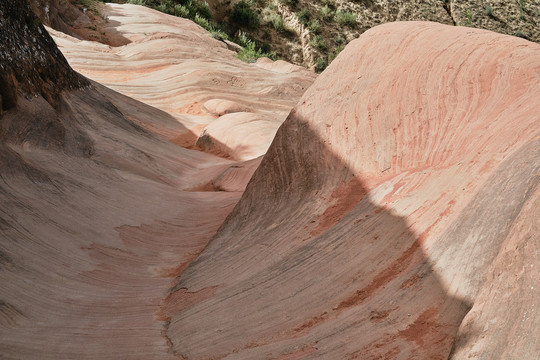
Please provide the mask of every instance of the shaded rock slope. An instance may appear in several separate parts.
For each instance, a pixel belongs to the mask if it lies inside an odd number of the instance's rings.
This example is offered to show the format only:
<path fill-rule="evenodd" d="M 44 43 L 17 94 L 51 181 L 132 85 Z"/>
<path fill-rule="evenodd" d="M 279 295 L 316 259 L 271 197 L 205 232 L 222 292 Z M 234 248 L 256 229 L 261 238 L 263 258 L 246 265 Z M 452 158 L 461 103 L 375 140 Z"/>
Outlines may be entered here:
<path fill-rule="evenodd" d="M 186 359 L 535 359 L 540 351 L 538 332 L 540 298 L 538 285 L 539 203 L 540 46 L 525 40 L 486 31 L 427 23 L 391 23 L 371 29 L 350 45 L 307 91 L 280 129 L 238 204 L 200 256 L 183 271 L 162 309 L 171 319 L 167 334 L 176 355 Z"/>
<path fill-rule="evenodd" d="M 26 1 L 4 0 L 0 3 L 0 84 L 2 107 L 0 115 L 0 359 L 175 359 L 163 330 L 167 320 L 159 305 L 167 295 L 172 281 L 203 248 L 238 200 L 251 174 L 260 160 L 256 158 L 245 164 L 179 146 L 176 136 L 191 133 L 182 123 L 182 118 L 121 94 L 82 76 L 72 70 L 39 20 L 32 14 Z M 275 129 L 283 119 L 279 114 L 288 112 L 303 91 L 297 90 L 288 95 L 287 102 L 277 105 Z M 275 73 L 252 65 L 251 75 L 270 79 Z M 229 70 L 234 72 L 234 56 L 224 52 Z M 135 53 L 151 55 L 143 46 L 126 49 Z M 132 88 L 148 86 L 152 79 L 141 82 L 131 81 Z M 177 32 L 190 31 L 188 21 L 180 23 Z M 225 51 L 211 42 L 204 51 Z M 264 93 L 253 95 L 262 103 Z M 169 82 L 170 91 L 181 91 L 180 84 L 175 90 Z M 274 121 L 269 109 L 265 115 Z"/>
<path fill-rule="evenodd" d="M 1 104 L 0 115 L 2 119 L 0 130 L 0 141 L 8 140 L 19 142 L 26 142 L 53 147 L 61 147 L 65 145 L 65 135 L 70 129 L 76 131 L 74 126 L 55 115 L 54 108 L 58 108 L 60 94 L 63 90 L 78 89 L 88 86 L 89 82 L 72 70 L 37 17 L 30 11 L 27 3 L 7 2 L 2 2 L 0 10 L 2 18 L 1 27 L 2 35 L 0 39 L 0 100 Z M 15 118 L 9 113 L 3 113 L 18 106 L 19 113 L 24 113 L 28 116 Z M 41 105 L 32 106 L 37 102 Z M 85 151 L 90 151 L 87 145 Z M 36 102 L 31 102 L 35 98 Z"/>

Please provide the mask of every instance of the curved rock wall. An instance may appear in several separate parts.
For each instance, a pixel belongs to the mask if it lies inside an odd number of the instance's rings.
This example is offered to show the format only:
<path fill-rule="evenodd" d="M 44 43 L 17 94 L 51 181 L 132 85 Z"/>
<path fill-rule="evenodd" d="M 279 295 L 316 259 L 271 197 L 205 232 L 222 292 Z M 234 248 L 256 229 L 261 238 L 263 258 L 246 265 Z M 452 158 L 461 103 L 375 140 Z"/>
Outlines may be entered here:
<path fill-rule="evenodd" d="M 523 40 L 480 30 L 425 23 L 392 23 L 371 29 L 349 46 L 317 80 L 285 121 L 239 203 L 202 254 L 182 273 L 168 302 L 172 319 L 167 332 L 176 353 L 188 359 L 221 358 L 247 359 L 258 358 L 331 358 L 446 359 L 452 352 L 455 358 L 488 358 L 511 340 L 518 358 L 533 358 L 540 348 L 531 326 L 537 322 L 538 288 L 529 286 L 538 263 L 510 248 L 514 243 L 534 248 L 539 238 L 530 234 L 537 225 L 532 216 L 539 178 L 538 158 L 539 110 L 539 45 Z M 501 270 L 508 256 L 518 257 L 516 267 L 526 269 L 517 273 L 519 298 L 486 300 L 491 293 L 514 287 L 511 269 Z M 505 285 L 493 282 L 493 269 L 504 272 Z M 512 318 L 523 311 L 524 326 Z M 480 336 L 481 328 L 493 330 Z M 499 303 L 500 315 L 492 312 Z"/>

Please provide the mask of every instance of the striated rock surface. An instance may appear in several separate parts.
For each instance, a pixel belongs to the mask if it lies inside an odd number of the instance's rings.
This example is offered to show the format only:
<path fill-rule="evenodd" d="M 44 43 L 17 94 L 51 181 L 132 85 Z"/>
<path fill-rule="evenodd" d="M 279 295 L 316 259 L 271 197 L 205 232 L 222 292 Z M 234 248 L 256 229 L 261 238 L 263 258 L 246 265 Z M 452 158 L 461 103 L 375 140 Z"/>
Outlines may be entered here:
<path fill-rule="evenodd" d="M 171 16 L 137 5 L 104 4 L 100 9 L 101 14 L 110 20 L 104 25 L 107 32 L 114 32 L 130 41 L 127 45 L 114 47 L 94 42 L 82 41 L 58 32 L 51 31 L 59 47 L 75 70 L 123 94 L 165 111 L 185 127 L 185 131 L 166 135 L 173 141 L 185 147 L 195 147 L 199 137 L 203 135 L 217 145 L 198 147 L 203 150 L 219 149 L 220 156 L 245 159 L 236 155 L 238 143 L 242 143 L 244 153 L 254 158 L 264 153 L 271 139 L 264 140 L 266 147 L 262 146 L 259 138 L 251 139 L 252 118 L 239 116 L 235 122 L 236 136 L 220 132 L 222 127 L 211 125 L 218 116 L 247 109 L 265 120 L 265 126 L 269 128 L 270 137 L 274 134 L 298 99 L 314 80 L 315 74 L 303 68 L 280 61 L 264 65 L 260 63 L 248 64 L 237 59 L 234 51 L 229 50 L 226 43 L 213 39 L 207 31 L 189 20 Z M 221 105 L 214 103 L 220 99 Z"/>
<path fill-rule="evenodd" d="M 199 257 L 184 270 L 161 308 L 171 319 L 167 331 L 174 353 L 184 359 L 479 359 L 497 358 L 532 359 L 540 352 L 538 332 L 540 297 L 538 285 L 538 229 L 540 89 L 540 46 L 521 39 L 480 30 L 409 21 L 375 27 L 350 44 L 304 95 L 280 129 L 237 206 Z"/>
<path fill-rule="evenodd" d="M 0 116 L 0 358 L 8 359 L 175 359 L 163 330 L 169 318 L 159 306 L 167 296 L 172 281 L 204 247 L 236 203 L 260 159 L 239 163 L 178 146 L 178 136 L 191 132 L 178 120 L 187 119 L 130 98 L 85 78 L 72 70 L 45 29 L 30 11 L 26 1 L 2 0 L 0 4 L 0 86 L 2 106 Z M 170 62 L 178 53 L 159 59 L 164 53 L 194 36 L 184 48 L 193 63 L 187 73 L 197 70 L 195 58 L 210 49 L 197 46 L 199 40 L 206 40 L 224 52 L 225 63 L 216 55 L 210 63 L 228 70 L 229 79 L 235 78 L 237 61 L 199 28 L 183 19 L 173 27 L 179 38 L 159 53 L 160 38 L 168 39 L 167 25 L 152 24 L 143 29 L 157 40 L 152 46 L 141 43 L 122 48 L 140 60 L 106 63 L 107 56 L 115 57 L 110 47 L 81 41 L 56 32 L 59 44 L 79 44 L 79 61 L 91 66 L 95 58 L 104 60 L 96 66 L 117 81 L 123 80 L 118 75 L 132 76 L 127 87 L 144 98 L 165 99 L 172 107 L 181 106 L 165 96 L 158 86 L 168 85 L 171 92 L 184 91 L 173 79 L 163 80 L 173 74 L 168 67 L 184 68 Z M 289 94 L 287 99 L 275 105 L 276 114 L 287 113 L 300 95 L 300 85 L 295 84 L 296 99 Z M 196 98 L 196 93 L 210 94 L 201 83 L 188 85 L 185 92 Z M 264 103 L 265 94 L 252 94 L 256 100 L 247 99 L 247 91 L 240 101 L 251 105 Z M 186 120 L 186 124 L 205 124 L 215 118 L 205 114 L 202 120 Z M 148 70 L 145 66 L 163 66 L 162 78 Z M 279 74 L 278 89 L 286 88 L 285 80 L 287 76 Z M 195 83 L 202 80 L 195 75 L 182 74 Z M 204 78 L 208 85 L 225 75 Z M 261 69 L 245 64 L 253 76 Z M 137 81 L 137 68 L 145 75 Z M 274 84 L 268 79 L 262 89 Z M 142 11 L 138 20 L 137 27 L 144 18 Z M 206 67 L 197 71 L 210 73 Z M 226 91 L 213 97 L 228 95 Z M 227 82 L 218 82 L 217 89 Z M 265 72 L 267 79 L 274 73 Z"/>
<path fill-rule="evenodd" d="M 449 359 L 535 358 L 539 352 L 538 228 L 540 49 L 536 43 L 483 31 L 424 23 L 396 23 L 374 28 L 352 43 L 306 93 L 278 131 L 265 159 L 259 156 L 301 93 L 313 79 L 313 74 L 283 62 L 240 63 L 228 49 L 192 23 L 132 5 L 107 5 L 110 31 L 131 42 L 121 48 L 86 42 L 50 30 L 71 63 L 91 79 L 106 82 L 107 88 L 72 71 L 26 5 L 18 0 L 0 1 L 1 54 L 0 181 L 0 356 L 4 359 Z M 189 150 L 204 132 L 225 158 Z M 244 185 L 256 170 L 239 204 Z"/>

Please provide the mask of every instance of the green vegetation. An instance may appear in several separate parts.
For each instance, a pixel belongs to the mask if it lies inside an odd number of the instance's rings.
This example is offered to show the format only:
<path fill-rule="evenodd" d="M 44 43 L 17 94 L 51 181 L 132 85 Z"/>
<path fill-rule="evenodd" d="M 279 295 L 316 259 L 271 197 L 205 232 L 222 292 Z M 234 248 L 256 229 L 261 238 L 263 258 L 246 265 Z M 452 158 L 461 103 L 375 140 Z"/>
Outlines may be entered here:
<path fill-rule="evenodd" d="M 196 14 L 193 20 L 196 23 L 202 27 L 208 30 L 212 28 L 212 27 L 209 20 L 206 18 L 205 18 L 198 14 Z"/>
<path fill-rule="evenodd" d="M 42 23 L 40 19 L 36 17 L 29 23 L 27 23 L 27 25 L 31 32 L 34 33 L 36 32 Z"/>
<path fill-rule="evenodd" d="M 297 0 L 236 0 L 224 2 L 219 14 L 219 19 L 228 22 L 218 26 L 205 0 L 113 0 L 120 2 L 126 2 L 148 6 L 173 15 L 191 19 L 209 31 L 214 38 L 222 40 L 239 38 L 235 35 L 240 29 L 251 36 L 250 41 L 243 44 L 244 48 L 239 57 L 247 61 L 252 61 L 261 56 L 273 56 L 269 44 L 280 50 L 280 54 L 289 60 L 316 67 L 317 71 L 322 71 L 340 52 L 347 43 L 345 36 L 349 39 L 357 37 L 365 30 L 379 23 L 392 20 L 392 17 L 379 6 L 372 6 L 375 2 L 364 0 L 316 0 L 302 3 Z M 494 31 L 500 28 L 501 32 L 537 41 L 538 33 L 535 18 L 540 16 L 540 10 L 535 8 L 529 0 L 514 0 L 507 6 L 491 0 L 464 3 L 454 7 L 451 14 L 449 0 L 441 0 L 438 7 L 431 6 L 426 2 L 406 6 L 408 15 L 403 20 L 422 19 L 437 21 L 448 15 L 447 21 L 453 21 L 459 25 L 484 27 Z M 72 0 L 79 8 L 100 9 L 94 5 L 109 0 Z M 300 45 L 303 41 L 299 26 L 309 30 L 311 39 L 307 55 Z M 508 21 L 504 28 L 499 23 Z M 289 19 L 291 13 L 298 18 Z"/>
<path fill-rule="evenodd" d="M 357 20 L 357 16 L 355 13 L 347 11 L 342 10 L 338 10 L 335 15 L 335 20 L 339 25 L 343 26 L 347 26 L 354 27 L 356 24 Z"/>
<path fill-rule="evenodd" d="M 519 30 L 517 31 L 516 31 L 514 35 L 517 37 L 524 38 L 522 39 L 527 39 L 528 41 L 528 38 L 526 34 Z"/>
<path fill-rule="evenodd" d="M 199 14 L 196 14 L 193 20 L 196 23 L 211 33 L 212 37 L 218 40 L 228 40 L 229 36 L 222 30 L 214 25 L 214 23 Z"/>
<path fill-rule="evenodd" d="M 334 11 L 327 5 L 326 5 L 320 9 L 319 10 L 319 14 L 321 18 L 325 21 L 332 21 L 334 18 Z"/>
<path fill-rule="evenodd" d="M 328 65 L 332 62 L 345 47 L 345 43 L 343 42 L 343 43 L 338 45 L 333 51 L 329 51 L 327 55 L 327 56 L 322 55 L 317 58 L 315 64 L 315 70 L 318 74 L 325 70 Z"/>
<path fill-rule="evenodd" d="M 238 25 L 250 29 L 254 29 L 259 27 L 260 21 L 258 12 L 255 10 L 252 2 L 248 0 L 241 0 L 240 2 L 236 3 L 233 7 L 231 15 L 232 20 Z"/>
<path fill-rule="evenodd" d="M 276 56 L 275 52 L 266 52 L 260 48 L 257 47 L 255 41 L 251 39 L 243 32 L 239 32 L 239 34 L 236 39 L 236 42 L 244 48 L 238 53 L 237 57 L 241 60 L 247 62 L 253 62 L 262 57 L 267 57 L 275 60 Z"/>
<path fill-rule="evenodd" d="M 469 11 L 467 11 L 465 15 L 466 15 L 467 19 L 465 25 L 466 26 L 471 26 L 472 24 L 472 13 Z"/>
<path fill-rule="evenodd" d="M 265 18 L 266 22 L 271 24 L 274 29 L 279 32 L 281 32 L 285 31 L 285 27 L 283 19 L 280 15 L 274 12 L 270 12 Z"/>
<path fill-rule="evenodd" d="M 326 58 L 324 57 L 321 57 L 317 58 L 315 66 L 315 71 L 318 73 L 322 72 L 328 66 L 328 62 Z"/>
<path fill-rule="evenodd" d="M 316 35 L 310 42 L 310 46 L 311 45 L 318 48 L 320 50 L 324 51 L 327 49 L 327 45 L 326 42 L 320 35 Z"/>
<path fill-rule="evenodd" d="M 338 45 L 334 51 L 329 53 L 328 56 L 328 60 L 330 64 L 344 48 L 346 46 L 344 45 Z"/>
<path fill-rule="evenodd" d="M 297 14 L 297 16 L 300 22 L 304 25 L 308 25 L 308 23 L 311 17 L 311 15 L 308 9 L 306 8 L 302 8 Z"/>
<path fill-rule="evenodd" d="M 189 18 L 191 13 L 189 8 L 188 7 L 183 5 L 178 4 L 174 6 L 174 15 L 179 17 L 188 18 Z"/>
<path fill-rule="evenodd" d="M 147 6 L 168 14 L 176 16 L 190 19 L 211 33 L 212 37 L 219 40 L 228 40 L 229 36 L 220 26 L 213 21 L 213 17 L 210 9 L 208 3 L 196 0 L 127 0 L 126 2 L 139 5 Z M 242 0 L 234 5 L 231 14 L 232 20 L 239 26 L 251 29 L 259 27 L 260 21 L 259 15 L 252 0 Z M 244 32 L 240 31 L 235 40 L 235 41 L 244 48 L 238 53 L 238 58 L 247 62 L 252 62 L 261 57 L 268 57 L 272 59 L 276 59 L 276 54 L 274 52 L 260 48 L 253 39 L 249 38 Z M 274 12 L 267 20 L 278 31 L 282 31 L 286 28 L 280 15 Z M 79 1 L 97 1 L 95 0 L 76 0 Z"/>
<path fill-rule="evenodd" d="M 320 20 L 314 19 L 309 25 L 309 27 L 308 27 L 311 32 L 317 35 L 320 34 L 321 30 L 321 25 L 319 21 Z"/>
<path fill-rule="evenodd" d="M 486 4 L 485 7 L 485 11 L 487 16 L 492 17 L 493 17 L 493 9 L 491 5 L 490 4 Z"/>
<path fill-rule="evenodd" d="M 138 5 L 144 5 L 150 7 L 167 14 L 188 18 L 194 20 L 196 15 L 209 20 L 210 22 L 212 19 L 212 14 L 208 4 L 205 2 L 190 0 L 181 0 L 177 1 L 169 0 L 159 0 L 159 2 L 148 0 L 127 0 L 132 3 L 138 3 L 142 1 L 143 3 Z"/>
<path fill-rule="evenodd" d="M 524 17 L 525 11 L 525 0 L 519 0 L 518 3 L 519 3 L 520 13 L 520 20 L 525 20 L 525 15 Z"/>
<path fill-rule="evenodd" d="M 171 14 L 174 12 L 174 5 L 170 3 L 166 2 L 165 3 L 161 3 L 161 4 L 157 6 L 157 10 L 164 13 Z"/>
<path fill-rule="evenodd" d="M 335 5 L 336 0 L 320 0 L 321 3 L 325 5 L 330 5 L 331 7 L 335 7 L 336 3 Z"/>

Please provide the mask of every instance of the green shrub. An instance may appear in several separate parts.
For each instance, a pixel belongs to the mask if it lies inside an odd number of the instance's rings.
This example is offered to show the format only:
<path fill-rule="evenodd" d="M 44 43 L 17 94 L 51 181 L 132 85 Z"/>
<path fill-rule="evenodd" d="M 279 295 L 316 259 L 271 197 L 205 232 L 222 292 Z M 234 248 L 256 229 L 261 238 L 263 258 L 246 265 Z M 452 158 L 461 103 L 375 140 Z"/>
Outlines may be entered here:
<path fill-rule="evenodd" d="M 525 0 L 519 0 L 518 3 L 519 3 L 520 11 L 520 20 L 525 20 L 525 16 L 524 15 L 526 11 L 525 8 Z"/>
<path fill-rule="evenodd" d="M 343 49 L 344 49 L 345 45 L 338 45 L 334 51 L 329 53 L 328 58 L 328 62 L 331 63 Z"/>
<path fill-rule="evenodd" d="M 213 38 L 223 41 L 229 39 L 229 36 L 223 30 L 219 29 L 214 29 L 214 28 L 210 30 L 209 30 Z"/>
<path fill-rule="evenodd" d="M 195 0 L 128 0 L 125 2 L 148 6 L 168 14 L 190 19 L 211 33 L 211 36 L 219 40 L 226 40 L 230 37 L 220 28 L 220 26 L 212 21 L 213 17 L 208 3 Z"/>
<path fill-rule="evenodd" d="M 328 55 L 328 63 L 332 63 L 333 60 L 337 57 L 338 53 L 334 52 L 329 52 Z"/>
<path fill-rule="evenodd" d="M 195 23 L 196 23 L 205 29 L 210 32 L 212 37 L 218 40 L 228 40 L 229 38 L 227 34 L 222 30 L 218 28 L 215 27 L 211 21 L 203 17 L 199 14 L 196 14 L 194 19 L 193 19 Z"/>
<path fill-rule="evenodd" d="M 212 20 L 212 14 L 210 10 L 209 6 L 206 2 L 202 2 L 189 0 L 190 1 L 184 1 L 183 4 L 176 4 L 172 9 L 171 15 L 173 15 L 191 19 L 194 19 L 197 14 L 205 19 Z M 160 6 L 167 4 L 163 3 L 156 8 L 161 11 L 169 8 L 166 6 Z"/>
<path fill-rule="evenodd" d="M 162 0 L 160 4 L 157 7 L 158 10 L 164 13 L 172 15 L 174 14 L 174 8 L 175 4 L 170 0 Z"/>
<path fill-rule="evenodd" d="M 169 14 L 169 10 L 166 5 L 162 4 L 160 4 L 159 6 L 158 4 L 157 10 L 164 13 Z"/>
<path fill-rule="evenodd" d="M 316 35 L 310 42 L 311 45 L 318 48 L 319 49 L 324 51 L 327 47 L 326 42 L 320 35 Z"/>
<path fill-rule="evenodd" d="M 196 2 L 192 2 L 192 3 L 195 8 L 196 13 L 197 13 L 201 16 L 211 21 L 213 17 L 209 6 L 207 2 L 203 2 L 195 1 Z"/>
<path fill-rule="evenodd" d="M 267 57 L 273 59 L 277 58 L 275 52 L 265 52 L 261 49 L 256 47 L 255 41 L 249 39 L 244 35 L 244 39 L 237 42 L 240 43 L 244 43 L 242 50 L 238 52 L 237 57 L 241 60 L 247 62 L 253 62 L 262 57 Z"/>
<path fill-rule="evenodd" d="M 526 34 L 519 30 L 517 31 L 516 31 L 514 35 L 517 37 L 524 38 L 522 39 L 527 39 L 528 41 L 528 38 Z"/>
<path fill-rule="evenodd" d="M 183 5 L 178 5 L 177 3 L 174 8 L 174 15 L 180 17 L 189 18 L 190 16 L 190 12 L 189 8 Z"/>
<path fill-rule="evenodd" d="M 325 21 L 332 21 L 334 17 L 334 11 L 327 5 L 326 5 L 320 9 L 319 10 L 319 14 L 321 18 Z"/>
<path fill-rule="evenodd" d="M 347 25 L 345 26 L 350 26 L 352 27 L 356 25 L 357 18 L 357 14 L 348 11 L 338 10 L 335 15 L 335 19 L 338 24 L 342 26 Z"/>
<path fill-rule="evenodd" d="M 315 66 L 315 71 L 318 73 L 322 72 L 328 66 L 328 62 L 326 58 L 324 57 L 321 57 L 317 58 Z"/>
<path fill-rule="evenodd" d="M 297 16 L 299 20 L 302 24 L 307 25 L 310 19 L 311 15 L 308 9 L 306 8 L 302 8 L 297 14 Z"/>
<path fill-rule="evenodd" d="M 312 33 L 316 34 L 320 34 L 321 30 L 321 25 L 319 21 L 320 20 L 314 19 L 309 25 L 309 29 Z"/>
<path fill-rule="evenodd" d="M 193 19 L 195 23 L 196 23 L 202 27 L 207 30 L 209 30 L 213 29 L 208 19 L 205 18 L 198 14 L 196 14 L 194 19 Z"/>
<path fill-rule="evenodd" d="M 466 11 L 465 15 L 466 15 L 467 20 L 466 21 L 465 26 L 471 26 L 472 24 L 472 13 L 470 11 Z"/>
<path fill-rule="evenodd" d="M 240 45 L 240 46 L 245 47 L 251 42 L 253 42 L 253 40 L 249 38 L 249 37 L 245 32 L 241 31 L 239 31 L 235 39 L 235 42 Z"/>
<path fill-rule="evenodd" d="M 244 27 L 248 28 L 253 29 L 258 27 L 260 22 L 259 15 L 255 9 L 250 1 L 242 0 L 233 6 L 232 13 L 232 20 L 237 24 Z"/>
<path fill-rule="evenodd" d="M 267 15 L 265 20 L 272 25 L 275 30 L 279 32 L 283 32 L 285 29 L 284 21 L 280 14 L 273 12 Z"/>
<path fill-rule="evenodd" d="M 490 4 L 486 4 L 485 9 L 485 10 L 487 16 L 492 17 L 493 15 L 493 9 L 491 5 Z"/>

